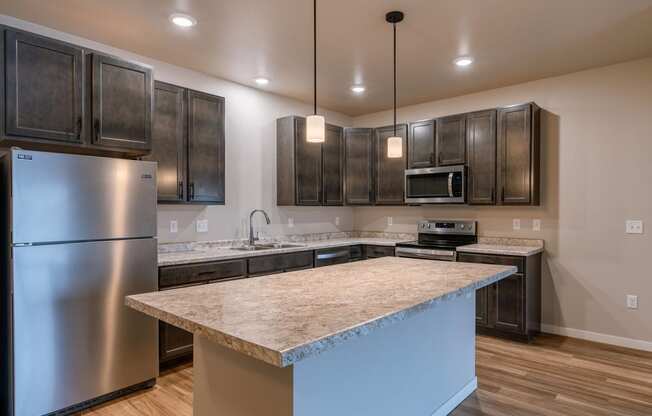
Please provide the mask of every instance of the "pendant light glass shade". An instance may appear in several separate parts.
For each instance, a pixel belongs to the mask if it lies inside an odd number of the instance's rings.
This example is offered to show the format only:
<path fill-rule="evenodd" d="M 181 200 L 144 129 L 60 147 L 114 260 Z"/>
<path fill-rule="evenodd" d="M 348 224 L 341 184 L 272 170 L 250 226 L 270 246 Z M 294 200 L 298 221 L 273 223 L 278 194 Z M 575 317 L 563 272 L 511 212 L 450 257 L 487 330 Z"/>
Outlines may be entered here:
<path fill-rule="evenodd" d="M 307 137 L 306 135 L 307 142 L 316 143 L 323 143 L 325 140 L 325 117 L 318 115 L 311 115 L 306 118 L 306 129 Z"/>
<path fill-rule="evenodd" d="M 391 137 L 387 139 L 387 158 L 403 158 L 403 152 L 402 137 Z"/>

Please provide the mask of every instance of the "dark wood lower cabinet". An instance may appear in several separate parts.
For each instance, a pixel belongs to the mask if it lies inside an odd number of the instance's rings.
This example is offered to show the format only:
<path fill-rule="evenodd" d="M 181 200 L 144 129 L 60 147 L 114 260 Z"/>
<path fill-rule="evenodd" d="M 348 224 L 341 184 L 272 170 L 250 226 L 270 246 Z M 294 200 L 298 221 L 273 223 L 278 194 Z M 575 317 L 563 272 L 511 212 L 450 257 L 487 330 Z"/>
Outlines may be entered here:
<path fill-rule="evenodd" d="M 293 253 L 264 255 L 242 259 L 238 259 L 201 263 L 159 267 L 159 290 L 167 290 L 175 288 L 191 286 L 249 277 L 254 277 L 314 268 L 316 259 L 318 253 L 346 251 L 348 261 L 357 261 L 362 259 L 394 255 L 394 247 L 365 245 L 366 246 L 354 245 L 326 249 L 302 251 Z M 187 362 L 192 357 L 193 347 L 193 334 L 159 320 L 159 363 L 162 368 L 168 368 L 182 362 Z M 332 264 L 341 263 L 337 261 Z"/>
<path fill-rule="evenodd" d="M 500 336 L 520 340 L 530 341 L 540 332 L 541 322 L 541 254 L 526 257 L 504 256 L 460 253 L 457 260 L 461 262 L 512 265 L 517 267 L 517 273 L 489 286 L 476 290 L 476 328 L 479 333 Z"/>

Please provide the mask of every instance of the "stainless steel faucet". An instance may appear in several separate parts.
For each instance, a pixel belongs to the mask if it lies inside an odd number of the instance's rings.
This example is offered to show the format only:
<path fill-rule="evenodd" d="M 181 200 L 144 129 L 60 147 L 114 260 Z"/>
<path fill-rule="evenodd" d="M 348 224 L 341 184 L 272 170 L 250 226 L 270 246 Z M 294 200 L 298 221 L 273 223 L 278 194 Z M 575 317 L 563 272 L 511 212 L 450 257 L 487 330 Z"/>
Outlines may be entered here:
<path fill-rule="evenodd" d="M 258 238 L 254 236 L 253 225 L 253 217 L 256 212 L 259 212 L 263 214 L 268 225 L 271 223 L 270 219 L 267 213 L 263 210 L 258 209 L 254 209 L 250 214 L 249 219 L 249 226 L 250 224 L 249 232 L 249 245 L 252 246 Z"/>

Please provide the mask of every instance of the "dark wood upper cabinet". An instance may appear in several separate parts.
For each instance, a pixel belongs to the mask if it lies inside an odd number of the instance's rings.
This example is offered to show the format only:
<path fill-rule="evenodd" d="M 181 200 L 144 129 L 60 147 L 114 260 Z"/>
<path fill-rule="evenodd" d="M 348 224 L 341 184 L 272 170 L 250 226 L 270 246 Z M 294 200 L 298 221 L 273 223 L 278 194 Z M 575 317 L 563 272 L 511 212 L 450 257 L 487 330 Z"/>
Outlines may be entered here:
<path fill-rule="evenodd" d="M 337 126 L 327 125 L 326 132 L 325 141 L 322 146 L 323 178 L 323 199 L 322 201 L 324 205 L 344 205 L 344 146 L 343 129 Z"/>
<path fill-rule="evenodd" d="M 97 53 L 91 54 L 92 64 L 92 141 L 94 145 L 122 149 L 132 149 L 147 150 L 151 149 L 152 112 L 153 104 L 153 80 L 151 68 L 124 61 Z"/>
<path fill-rule="evenodd" d="M 464 164 L 466 161 L 466 113 L 461 115 L 447 116 L 436 120 L 436 166 L 442 166 Z"/>
<path fill-rule="evenodd" d="M 186 92 L 184 88 L 162 82 L 156 81 L 154 91 L 154 105 L 152 139 L 152 152 L 144 159 L 158 162 L 157 178 L 158 182 L 158 201 L 163 203 L 170 202 L 184 202 L 187 194 L 186 175 L 186 165 L 185 156 L 186 152 L 187 118 Z"/>
<path fill-rule="evenodd" d="M 408 169 L 433 167 L 436 166 L 435 141 L 435 120 L 429 120 L 410 123 L 409 128 L 408 143 L 407 147 L 408 151 L 407 165 Z"/>
<path fill-rule="evenodd" d="M 513 106 L 498 109 L 497 146 L 497 184 L 500 191 L 498 203 L 505 205 L 539 205 L 539 127 L 540 109 L 533 102 L 521 105 Z"/>
<path fill-rule="evenodd" d="M 374 152 L 374 130 L 369 128 L 346 128 L 344 131 L 345 155 L 345 189 L 346 187 L 345 199 L 347 205 L 371 205 L 374 201 L 374 182 L 373 178 Z"/>
<path fill-rule="evenodd" d="M 305 118 L 296 118 L 295 141 L 296 155 L 295 153 L 296 185 L 296 205 L 321 205 L 322 201 L 322 143 L 311 143 L 306 140 L 306 122 Z"/>
<path fill-rule="evenodd" d="M 277 120 L 277 205 L 343 205 L 343 129 L 337 126 L 326 124 L 325 143 L 311 143 L 306 141 L 306 118 L 298 116 L 287 116 Z"/>
<path fill-rule="evenodd" d="M 187 90 L 188 114 L 188 201 L 207 204 L 225 204 L 225 102 L 225 98 L 191 90 Z"/>
<path fill-rule="evenodd" d="M 496 110 L 489 110 L 468 114 L 466 131 L 467 137 L 467 159 L 468 169 L 467 190 L 469 204 L 484 205 L 495 204 L 496 174 Z"/>
<path fill-rule="evenodd" d="M 5 34 L 5 85 L 6 89 L 5 100 L 5 133 L 10 136 L 16 136 L 73 143 L 82 143 L 82 118 L 83 52 L 81 48 L 61 42 L 22 32 L 7 30 Z"/>
<path fill-rule="evenodd" d="M 382 127 L 375 130 L 375 203 L 379 205 L 403 205 L 405 196 L 405 179 L 404 175 L 406 166 L 406 157 L 407 127 L 405 124 L 397 125 L 396 134 L 402 138 L 402 158 L 387 158 L 387 151 L 388 147 L 387 140 L 395 134 L 393 126 Z"/>

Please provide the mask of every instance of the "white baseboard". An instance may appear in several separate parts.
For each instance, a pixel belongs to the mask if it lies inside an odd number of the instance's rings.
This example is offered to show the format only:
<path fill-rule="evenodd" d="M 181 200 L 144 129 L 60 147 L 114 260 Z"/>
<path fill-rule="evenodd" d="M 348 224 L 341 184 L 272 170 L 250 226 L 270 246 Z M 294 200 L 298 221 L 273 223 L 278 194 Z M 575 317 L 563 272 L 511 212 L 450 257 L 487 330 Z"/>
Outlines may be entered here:
<path fill-rule="evenodd" d="M 446 416 L 451 412 L 460 404 L 470 395 L 477 389 L 477 377 L 475 377 L 457 393 L 448 400 L 434 412 L 431 416 Z"/>
<path fill-rule="evenodd" d="M 571 328 L 562 327 L 546 324 L 541 324 L 541 332 L 548 333 L 597 342 L 607 344 L 635 349 L 652 352 L 652 342 L 648 341 L 622 337 Z"/>

